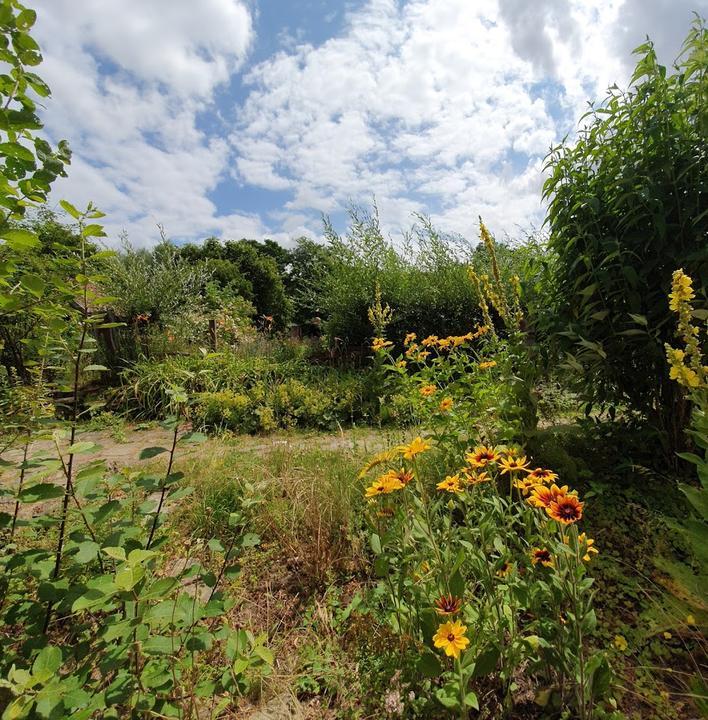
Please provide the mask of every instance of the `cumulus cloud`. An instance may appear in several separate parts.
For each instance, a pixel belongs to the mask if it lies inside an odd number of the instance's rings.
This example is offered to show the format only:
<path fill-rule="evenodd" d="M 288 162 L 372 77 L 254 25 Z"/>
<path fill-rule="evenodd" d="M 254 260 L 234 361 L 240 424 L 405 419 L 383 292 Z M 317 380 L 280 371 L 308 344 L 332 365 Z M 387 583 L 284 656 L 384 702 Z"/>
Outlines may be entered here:
<path fill-rule="evenodd" d="M 386 228 L 393 232 L 409 225 L 413 212 L 428 212 L 442 229 L 469 235 L 479 214 L 500 234 L 541 223 L 542 161 L 549 147 L 571 132 L 589 100 L 602 99 L 608 84 L 627 82 L 631 67 L 630 50 L 650 34 L 664 62 L 674 57 L 691 19 L 691 8 L 708 13 L 708 0 L 370 0 L 348 11 L 343 28 L 323 43 L 284 42 L 279 52 L 254 65 L 247 62 L 255 39 L 250 6 L 266 17 L 269 4 L 248 5 L 246 0 L 205 0 L 199 4 L 166 0 L 83 3 L 80 15 L 73 0 L 38 0 L 38 36 L 47 60 L 41 70 L 55 93 L 46 113 L 47 131 L 54 140 L 68 136 L 77 154 L 69 179 L 58 184 L 56 195 L 78 202 L 91 198 L 108 213 L 111 233 L 126 227 L 135 242 L 149 244 L 158 238 L 157 221 L 175 238 L 196 239 L 212 234 L 286 239 L 320 232 L 320 212 L 340 216 L 347 203 L 367 203 L 375 196 Z M 214 200 L 216 187 L 233 191 L 229 209 L 218 207 Z M 218 90 L 241 83 L 246 95 L 238 102 Z M 239 203 L 241 188 L 250 200 L 257 199 L 257 207 Z M 208 115 L 212 129 L 208 134 L 198 120 Z"/>
<path fill-rule="evenodd" d="M 67 138 L 75 152 L 69 179 L 56 183 L 54 197 L 67 197 L 79 205 L 91 200 L 107 213 L 107 229 L 113 240 L 123 228 L 136 244 L 153 244 L 159 237 L 157 223 L 163 223 L 172 236 L 189 238 L 214 232 L 261 233 L 265 230 L 260 220 L 246 212 L 221 217 L 208 195 L 229 170 L 228 146 L 223 140 L 208 136 L 198 128 L 197 115 L 213 108 L 214 91 L 242 66 L 253 38 L 251 15 L 242 0 L 205 0 L 197 5 L 166 0 L 124 0 L 120 3 L 98 0 L 83 4 L 79 13 L 73 0 L 38 0 L 36 34 L 46 60 L 40 70 L 54 92 L 45 114 L 46 130 L 52 139 Z"/>

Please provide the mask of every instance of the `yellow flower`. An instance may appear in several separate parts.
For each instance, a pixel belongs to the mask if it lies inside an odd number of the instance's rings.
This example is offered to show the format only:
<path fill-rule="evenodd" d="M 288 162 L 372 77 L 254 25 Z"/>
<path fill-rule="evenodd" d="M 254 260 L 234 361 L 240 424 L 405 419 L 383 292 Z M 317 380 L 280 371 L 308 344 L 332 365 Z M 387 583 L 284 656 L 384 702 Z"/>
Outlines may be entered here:
<path fill-rule="evenodd" d="M 440 349 L 445 349 L 449 348 L 452 342 L 452 340 L 449 336 L 448 338 L 439 339 L 437 344 Z"/>
<path fill-rule="evenodd" d="M 436 486 L 438 490 L 459 494 L 463 492 L 463 489 L 460 483 L 460 478 L 459 473 L 451 476 L 446 476 L 445 480 L 439 482 Z"/>
<path fill-rule="evenodd" d="M 406 335 L 404 341 L 404 345 L 408 346 L 411 342 L 415 341 L 417 337 L 416 333 L 411 332 Z"/>
<path fill-rule="evenodd" d="M 665 630 L 662 634 L 664 638 L 664 639 L 668 640 L 672 639 L 672 635 L 670 632 L 666 631 Z"/>
<path fill-rule="evenodd" d="M 533 548 L 530 554 L 532 565 L 540 564 L 545 567 L 553 567 L 553 559 L 549 550 L 542 548 Z"/>
<path fill-rule="evenodd" d="M 447 656 L 457 659 L 462 651 L 469 645 L 469 640 L 465 635 L 467 627 L 459 621 L 442 623 L 433 638 L 434 646 L 443 650 Z"/>
<path fill-rule="evenodd" d="M 514 566 L 510 561 L 504 561 L 501 566 L 495 573 L 500 577 L 505 577 L 512 573 Z"/>
<path fill-rule="evenodd" d="M 530 472 L 528 469 L 529 464 L 525 456 L 518 457 L 510 456 L 502 459 L 500 463 L 501 467 L 501 474 L 504 474 L 514 472 Z"/>
<path fill-rule="evenodd" d="M 399 446 L 395 448 L 389 449 L 376 454 L 372 458 L 362 469 L 359 473 L 358 477 L 361 479 L 372 469 L 377 466 L 384 463 L 389 462 L 397 457 L 401 454 L 402 450 Z"/>
<path fill-rule="evenodd" d="M 502 456 L 495 448 L 486 446 L 478 446 L 473 449 L 472 452 L 467 454 L 465 458 L 470 465 L 475 468 L 483 468 L 491 463 L 498 462 Z"/>
<path fill-rule="evenodd" d="M 546 511 L 551 518 L 565 525 L 574 523 L 582 519 L 583 503 L 579 501 L 577 497 L 573 495 L 567 495 L 563 496 L 559 496 L 546 507 Z"/>
<path fill-rule="evenodd" d="M 428 442 L 423 440 L 419 435 L 407 445 L 400 446 L 399 449 L 402 453 L 404 458 L 410 460 L 414 458 L 417 455 L 428 450 L 432 447 Z"/>
<path fill-rule="evenodd" d="M 436 385 L 428 384 L 421 387 L 419 391 L 423 397 L 429 397 L 436 393 Z"/>
<path fill-rule="evenodd" d="M 466 469 L 462 471 L 463 475 L 463 481 L 468 485 L 475 485 L 490 481 L 490 477 L 487 472 L 476 472 L 470 469 Z"/>
<path fill-rule="evenodd" d="M 672 311 L 679 311 L 681 304 L 689 302 L 693 299 L 695 295 L 692 288 L 692 279 L 683 272 L 682 268 L 674 272 L 672 278 L 672 292 L 669 294 L 670 302 L 669 306 Z"/>
<path fill-rule="evenodd" d="M 439 408 L 441 412 L 447 412 L 453 407 L 453 401 L 450 397 L 446 397 L 441 400 L 439 404 Z"/>
<path fill-rule="evenodd" d="M 533 479 L 536 484 L 541 484 L 550 483 L 558 479 L 558 475 L 550 470 L 539 468 L 537 468 L 528 475 L 528 479 Z"/>
<path fill-rule="evenodd" d="M 695 618 L 692 614 L 688 614 L 690 615 L 687 615 L 685 621 L 687 625 L 691 626 L 695 626 L 696 622 Z"/>
<path fill-rule="evenodd" d="M 372 498 L 382 494 L 388 494 L 405 487 L 404 483 L 395 475 L 388 473 L 387 474 L 380 476 L 365 490 L 365 498 Z"/>
<path fill-rule="evenodd" d="M 405 469 L 406 468 L 401 468 L 398 470 L 390 470 L 385 474 L 389 477 L 400 482 L 404 486 L 408 485 L 414 478 L 414 473 Z"/>
<path fill-rule="evenodd" d="M 595 540 L 587 537 L 585 532 L 578 535 L 578 543 L 580 550 L 586 552 L 582 558 L 584 562 L 590 562 L 592 558 L 591 555 L 596 555 L 600 552 L 594 546 Z"/>
<path fill-rule="evenodd" d="M 378 352 L 384 349 L 393 345 L 393 343 L 382 338 L 375 338 L 372 343 L 372 349 L 374 352 Z"/>
<path fill-rule="evenodd" d="M 621 635 L 616 635 L 613 641 L 613 645 L 619 650 L 623 652 L 627 650 L 628 646 L 627 640 Z"/>
<path fill-rule="evenodd" d="M 434 335 L 431 335 L 422 340 L 422 345 L 426 347 L 434 346 L 437 344 L 438 340 L 438 336 Z"/>
<path fill-rule="evenodd" d="M 399 360 L 398 362 L 397 360 L 396 366 L 400 368 L 404 368 L 408 365 L 407 364 L 405 360 Z"/>
<path fill-rule="evenodd" d="M 495 367 L 497 365 L 496 361 L 491 360 L 493 361 L 486 361 L 479 363 L 478 369 L 483 370 Z"/>
<path fill-rule="evenodd" d="M 534 507 L 543 508 L 548 508 L 552 502 L 569 494 L 574 494 L 574 491 L 570 493 L 568 486 L 559 487 L 554 484 L 549 488 L 542 485 L 538 485 L 534 487 L 530 496 L 527 501 Z"/>
<path fill-rule="evenodd" d="M 683 366 L 673 365 L 670 369 L 670 378 L 677 381 L 680 384 L 690 388 L 694 388 L 698 387 L 700 383 L 698 374 L 693 369 Z"/>
<path fill-rule="evenodd" d="M 430 355 L 430 351 L 422 351 L 417 355 L 418 360 L 424 360 Z"/>
<path fill-rule="evenodd" d="M 538 484 L 537 480 L 532 479 L 528 476 L 520 476 L 514 480 L 514 487 L 520 490 L 524 496 L 528 495 Z"/>

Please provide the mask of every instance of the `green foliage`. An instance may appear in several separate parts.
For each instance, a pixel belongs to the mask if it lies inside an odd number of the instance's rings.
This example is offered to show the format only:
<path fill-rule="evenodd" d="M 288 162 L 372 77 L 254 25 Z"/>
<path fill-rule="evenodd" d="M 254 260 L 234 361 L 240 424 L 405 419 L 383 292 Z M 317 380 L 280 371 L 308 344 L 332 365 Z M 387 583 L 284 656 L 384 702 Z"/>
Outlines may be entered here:
<path fill-rule="evenodd" d="M 180 255 L 191 264 L 200 262 L 215 270 L 214 279 L 222 285 L 242 294 L 245 299 L 253 303 L 265 329 L 283 329 L 289 321 L 290 309 L 283 282 L 283 269 L 287 259 L 286 251 L 271 241 L 267 241 L 262 245 L 255 241 L 244 240 L 221 243 L 215 238 L 209 238 L 200 246 L 190 244 L 180 248 Z"/>
<path fill-rule="evenodd" d="M 195 398 L 190 414 L 197 425 L 212 430 L 229 430 L 235 432 L 268 432 L 277 428 L 304 427 L 330 429 L 362 419 L 373 419 L 379 401 L 370 395 L 368 372 L 348 373 L 312 366 L 305 360 L 297 358 L 284 359 L 259 355 L 240 357 L 232 353 L 214 353 L 201 357 L 174 357 L 159 361 L 139 361 L 122 374 L 123 385 L 115 393 L 111 405 L 140 418 L 158 418 L 170 409 L 172 388 L 183 387 Z"/>
<path fill-rule="evenodd" d="M 653 46 L 648 42 L 635 50 L 639 57 L 629 91 L 612 88 L 606 101 L 586 114 L 577 141 L 567 141 L 552 151 L 546 161 L 551 174 L 543 189 L 549 204 L 550 249 L 555 253 L 555 309 L 559 341 L 587 399 L 596 404 L 625 404 L 653 419 L 676 446 L 685 415 L 680 408 L 680 396 L 665 371 L 663 346 L 673 335 L 666 298 L 674 268 L 683 267 L 705 287 L 708 277 L 706 197 L 708 193 L 708 157 L 706 153 L 706 100 L 708 31 L 698 18 L 685 43 L 683 54 L 672 74 L 658 64 Z"/>

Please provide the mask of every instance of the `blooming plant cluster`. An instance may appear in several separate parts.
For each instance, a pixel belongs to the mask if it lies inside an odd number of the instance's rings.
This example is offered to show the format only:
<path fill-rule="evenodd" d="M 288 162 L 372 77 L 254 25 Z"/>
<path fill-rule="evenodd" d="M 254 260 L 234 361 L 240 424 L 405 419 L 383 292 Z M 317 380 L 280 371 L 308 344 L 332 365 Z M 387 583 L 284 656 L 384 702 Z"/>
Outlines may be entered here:
<path fill-rule="evenodd" d="M 498 344 L 487 325 L 463 336 L 418 338 L 411 332 L 406 338 L 403 356 L 394 356 L 384 337 L 374 341 L 374 350 L 385 368 L 410 387 L 410 394 L 429 417 L 430 433 L 376 455 L 360 473 L 370 510 L 371 542 L 386 617 L 404 647 L 416 655 L 420 677 L 440 677 L 434 697 L 446 708 L 464 718 L 479 705 L 479 692 L 492 686 L 498 702 L 509 712 L 526 688 L 532 684 L 536 703 L 575 712 L 582 719 L 591 718 L 597 697 L 609 687 L 610 672 L 603 653 L 588 651 L 588 639 L 596 625 L 588 565 L 598 551 L 593 540 L 577 529 L 585 511 L 585 501 L 550 469 L 534 466 L 516 444 L 468 444 L 469 427 L 477 427 L 486 439 L 499 429 L 500 375 L 490 377 L 505 360 L 488 352 Z M 514 433 L 512 425 L 504 440 Z"/>

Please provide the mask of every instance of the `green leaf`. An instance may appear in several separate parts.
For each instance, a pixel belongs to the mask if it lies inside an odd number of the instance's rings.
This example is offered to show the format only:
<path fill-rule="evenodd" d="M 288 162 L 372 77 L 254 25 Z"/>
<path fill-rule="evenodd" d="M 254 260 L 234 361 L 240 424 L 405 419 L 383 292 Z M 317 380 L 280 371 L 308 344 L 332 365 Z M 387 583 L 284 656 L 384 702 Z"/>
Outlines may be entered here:
<path fill-rule="evenodd" d="M 92 541 L 86 541 L 79 544 L 79 549 L 75 556 L 74 555 L 76 561 L 81 564 L 85 564 L 90 562 L 96 558 L 101 547 L 96 543 Z"/>
<path fill-rule="evenodd" d="M 103 365 L 96 364 L 92 364 L 87 366 L 83 368 L 84 371 L 89 372 L 100 372 L 107 371 L 110 369 Z"/>
<path fill-rule="evenodd" d="M 140 453 L 139 458 L 140 460 L 149 459 L 154 457 L 160 454 L 169 452 L 168 448 L 154 446 L 156 447 L 152 447 L 144 448 Z"/>
<path fill-rule="evenodd" d="M 0 144 L 0 155 L 2 155 L 23 161 L 32 163 L 36 160 L 32 151 L 18 143 L 14 142 L 5 142 Z"/>
<path fill-rule="evenodd" d="M 94 442 L 88 441 L 83 441 L 72 444 L 65 452 L 70 455 L 84 454 L 95 451 L 100 450 L 100 446 Z"/>
<path fill-rule="evenodd" d="M 16 251 L 21 252 L 37 247 L 40 243 L 38 236 L 34 233 L 26 230 L 14 229 L 10 229 L 0 232 L 0 237 L 6 241 L 7 245 Z"/>
<path fill-rule="evenodd" d="M 370 537 L 370 545 L 375 555 L 382 555 L 382 550 L 381 541 L 379 535 L 373 532 Z"/>
<path fill-rule="evenodd" d="M 62 662 L 62 657 L 61 650 L 57 647 L 49 645 L 41 650 L 34 662 L 32 668 L 32 676 L 40 683 L 44 683 L 55 675 L 61 666 Z"/>
<path fill-rule="evenodd" d="M 77 220 L 81 218 L 82 213 L 76 208 L 72 204 L 65 200 L 60 200 L 59 203 L 62 208 L 72 217 Z"/>
<path fill-rule="evenodd" d="M 272 665 L 274 661 L 274 657 L 272 651 L 264 646 L 258 645 L 253 648 L 253 652 L 265 662 L 269 665 Z"/>
<path fill-rule="evenodd" d="M 30 503 L 58 498 L 64 496 L 64 490 L 61 486 L 51 483 L 39 483 L 34 485 L 25 487 L 18 495 L 19 501 L 23 503 Z"/>
<path fill-rule="evenodd" d="M 106 555 L 114 559 L 121 561 L 125 561 L 126 557 L 126 554 L 124 549 L 120 547 L 115 547 L 112 546 L 108 547 L 104 547 L 101 551 Z"/>

